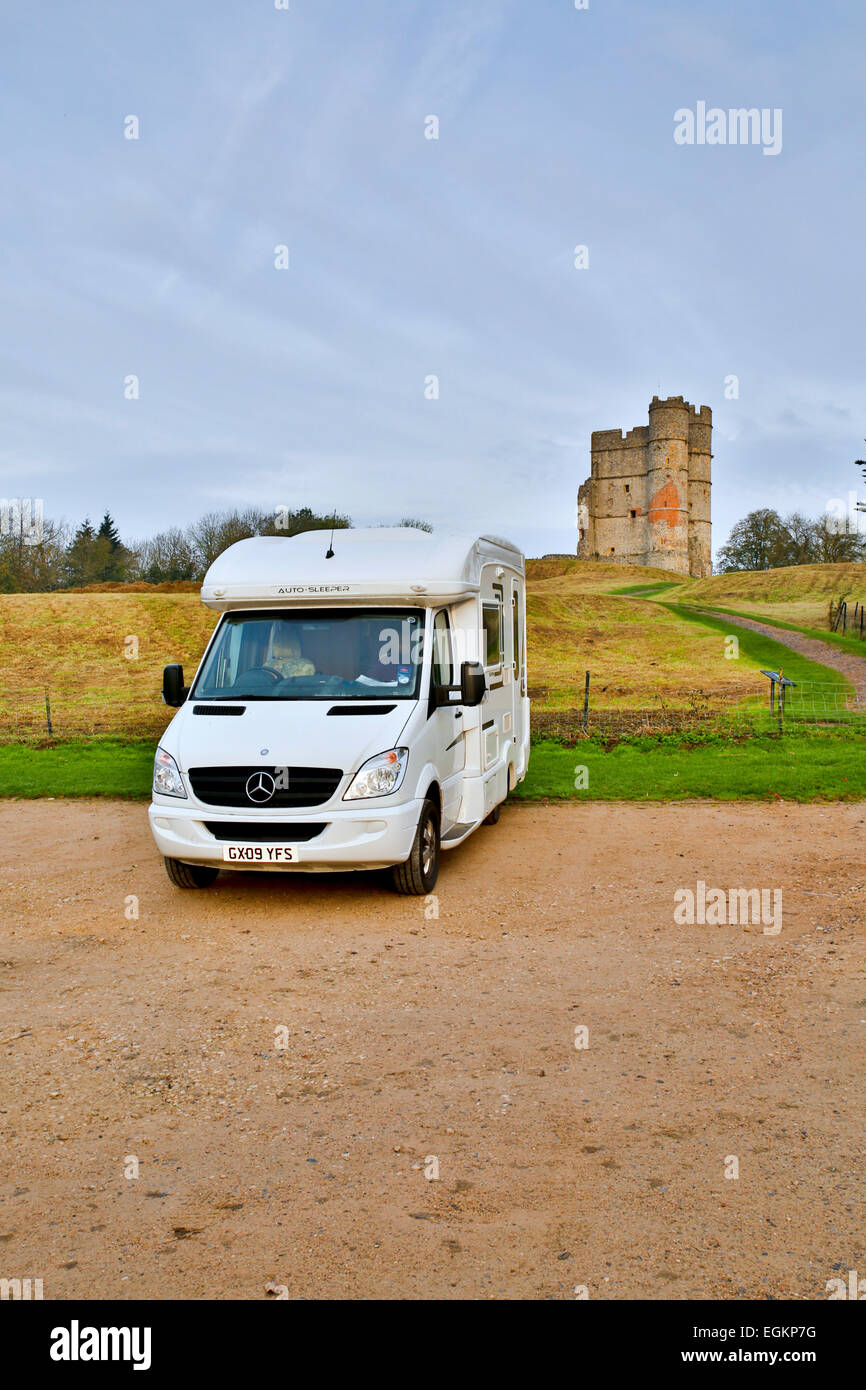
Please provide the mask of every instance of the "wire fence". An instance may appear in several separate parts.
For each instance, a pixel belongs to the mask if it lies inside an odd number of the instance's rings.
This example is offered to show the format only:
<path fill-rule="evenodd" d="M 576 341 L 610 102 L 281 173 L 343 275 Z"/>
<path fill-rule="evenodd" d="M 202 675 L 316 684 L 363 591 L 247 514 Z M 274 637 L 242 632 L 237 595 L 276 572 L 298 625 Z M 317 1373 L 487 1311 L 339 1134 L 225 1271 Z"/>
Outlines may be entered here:
<path fill-rule="evenodd" d="M 151 694 L 113 691 L 99 692 L 69 688 L 41 687 L 8 687 L 0 690 L 0 743 L 63 741 L 80 738 L 113 737 L 158 738 L 169 722 L 172 712 L 163 703 L 158 690 Z"/>
<path fill-rule="evenodd" d="M 532 725 L 535 735 L 571 741 L 597 734 L 608 736 L 639 736 L 716 730 L 743 737 L 770 731 L 783 733 L 785 728 L 811 726 L 817 729 L 849 726 L 866 732 L 866 704 L 856 691 L 838 682 L 803 682 L 783 687 L 783 699 L 777 682 L 766 680 L 745 688 L 725 686 L 628 692 L 619 687 L 617 706 L 595 703 L 591 698 L 573 706 L 553 708 L 544 704 L 544 692 L 538 691 L 532 710 Z"/>
<path fill-rule="evenodd" d="M 849 608 L 849 600 L 841 596 L 836 602 L 830 600 L 828 612 L 828 626 L 830 631 L 852 636 L 863 640 L 866 635 L 866 606 L 858 600 L 854 600 L 853 609 Z"/>
<path fill-rule="evenodd" d="M 541 687 L 531 688 L 533 735 L 572 741 L 594 734 L 624 736 L 719 730 L 741 735 L 809 725 L 819 728 L 846 726 L 866 731 L 866 698 L 839 682 L 801 682 L 781 688 L 773 681 L 763 679 L 752 685 L 724 685 L 657 689 L 617 687 L 614 701 L 603 691 L 596 695 L 587 686 L 579 693 Z M 0 690 L 0 743 L 33 743 L 88 738 L 159 738 L 173 714 L 163 703 L 160 693 L 82 690 L 71 687 L 9 687 Z"/>

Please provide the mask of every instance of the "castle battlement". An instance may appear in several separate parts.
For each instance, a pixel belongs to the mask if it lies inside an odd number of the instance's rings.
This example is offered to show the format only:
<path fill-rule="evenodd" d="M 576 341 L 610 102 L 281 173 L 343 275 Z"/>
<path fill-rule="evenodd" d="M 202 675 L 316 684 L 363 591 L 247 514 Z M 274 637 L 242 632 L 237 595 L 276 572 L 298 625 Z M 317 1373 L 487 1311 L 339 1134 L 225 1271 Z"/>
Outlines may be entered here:
<path fill-rule="evenodd" d="M 591 439 L 592 451 L 623 447 L 642 447 L 646 442 L 649 433 L 648 426 L 640 426 L 626 432 L 619 430 L 605 430 L 592 432 Z"/>
<path fill-rule="evenodd" d="M 626 432 L 618 428 L 591 432 L 591 475 L 578 491 L 578 558 L 659 567 L 701 578 L 711 573 L 711 540 L 710 479 L 712 419 L 711 407 L 692 405 L 681 396 L 662 399 L 655 395 L 649 407 L 649 424 L 635 427 Z"/>

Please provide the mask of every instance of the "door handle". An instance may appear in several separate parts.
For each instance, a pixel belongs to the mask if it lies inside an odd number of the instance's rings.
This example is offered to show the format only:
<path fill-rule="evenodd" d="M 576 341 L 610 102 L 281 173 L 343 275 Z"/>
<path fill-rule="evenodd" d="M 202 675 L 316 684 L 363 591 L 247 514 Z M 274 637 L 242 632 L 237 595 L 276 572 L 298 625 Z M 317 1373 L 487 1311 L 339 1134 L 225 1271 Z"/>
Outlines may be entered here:
<path fill-rule="evenodd" d="M 454 715 L 455 719 L 462 718 L 463 714 L 462 710 L 456 710 Z"/>

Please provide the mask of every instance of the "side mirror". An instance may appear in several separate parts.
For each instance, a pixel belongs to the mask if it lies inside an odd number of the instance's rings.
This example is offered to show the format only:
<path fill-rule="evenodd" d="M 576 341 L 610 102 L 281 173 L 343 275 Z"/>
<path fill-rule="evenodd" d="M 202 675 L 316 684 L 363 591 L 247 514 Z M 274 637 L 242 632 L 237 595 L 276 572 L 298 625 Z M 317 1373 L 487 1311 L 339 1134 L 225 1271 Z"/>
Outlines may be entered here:
<path fill-rule="evenodd" d="M 468 707 L 474 707 L 480 705 L 486 692 L 486 679 L 484 669 L 480 662 L 474 661 L 464 661 L 461 666 L 461 703 Z"/>
<path fill-rule="evenodd" d="M 162 694 L 165 705 L 173 707 L 180 707 L 185 701 L 190 689 L 183 684 L 183 667 L 179 664 L 169 664 L 164 668 Z"/>

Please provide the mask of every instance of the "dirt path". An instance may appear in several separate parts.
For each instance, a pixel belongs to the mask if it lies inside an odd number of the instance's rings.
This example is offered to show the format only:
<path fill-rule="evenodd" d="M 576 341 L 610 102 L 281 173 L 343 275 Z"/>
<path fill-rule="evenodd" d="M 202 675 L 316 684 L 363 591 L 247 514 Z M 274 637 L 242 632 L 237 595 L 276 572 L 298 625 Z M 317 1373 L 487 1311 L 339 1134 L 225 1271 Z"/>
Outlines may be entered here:
<path fill-rule="evenodd" d="M 569 1299 L 584 1285 L 592 1298 L 826 1298 L 826 1280 L 866 1264 L 862 1219 L 863 1049 L 866 1027 L 863 876 L 852 846 L 863 840 L 866 806 L 513 806 L 445 859 L 435 904 L 399 898 L 363 875 L 283 878 L 225 874 L 207 894 L 173 890 L 152 847 L 141 805 L 56 802 L 1 802 L 0 1106 L 5 1148 L 0 1215 L 0 1277 L 43 1278 L 45 1298 L 266 1298 L 269 1285 L 293 1297 Z M 783 889 L 783 930 L 675 924 L 672 894 L 697 882 Z M 574 1048 L 581 1026 L 590 1045 Z"/>
<path fill-rule="evenodd" d="M 825 642 L 807 637 L 799 633 L 730 614 L 707 610 L 714 617 L 733 623 L 769 637 L 808 658 L 838 671 L 850 681 L 855 691 L 855 698 L 851 704 L 856 707 L 866 707 L 866 659 L 840 650 Z"/>

